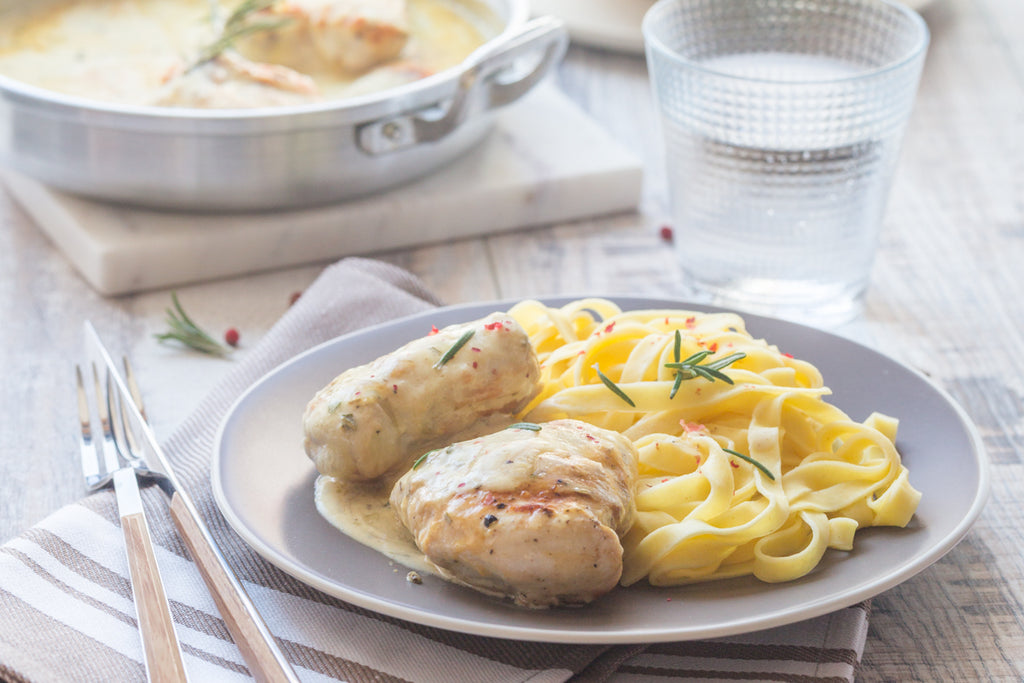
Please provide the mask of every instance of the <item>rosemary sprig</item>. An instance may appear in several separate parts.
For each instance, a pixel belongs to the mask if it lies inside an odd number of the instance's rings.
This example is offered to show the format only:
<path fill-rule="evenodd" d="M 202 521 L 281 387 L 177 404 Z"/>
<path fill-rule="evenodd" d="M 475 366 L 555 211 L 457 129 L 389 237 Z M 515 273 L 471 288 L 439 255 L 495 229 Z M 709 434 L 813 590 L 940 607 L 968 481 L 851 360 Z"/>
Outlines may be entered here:
<path fill-rule="evenodd" d="M 433 366 L 436 369 L 441 367 L 451 360 L 455 355 L 469 340 L 475 334 L 475 329 L 470 329 L 461 336 L 438 360 Z"/>
<path fill-rule="evenodd" d="M 600 370 L 599 366 L 596 362 L 592 367 L 596 371 L 599 378 L 610 390 L 632 407 L 635 407 L 635 403 L 628 395 Z"/>
<path fill-rule="evenodd" d="M 505 429 L 519 429 L 533 431 L 537 432 L 542 429 L 541 425 L 534 423 L 524 422 L 520 422 L 511 425 Z"/>
<path fill-rule="evenodd" d="M 696 377 L 702 377 L 710 381 L 720 380 L 729 384 L 734 384 L 733 380 L 721 370 L 733 363 L 746 357 L 745 353 L 737 352 L 703 365 L 700 363 L 713 353 L 707 349 L 696 353 L 684 360 L 665 364 L 666 368 L 678 370 L 677 377 L 684 379 L 692 379 Z"/>
<path fill-rule="evenodd" d="M 214 59 L 233 46 L 238 39 L 254 33 L 276 30 L 291 22 L 288 18 L 271 21 L 251 21 L 251 15 L 272 6 L 278 0 L 244 0 L 226 19 L 219 35 L 213 42 L 202 49 L 195 62 L 188 70 L 191 70 Z"/>
<path fill-rule="evenodd" d="M 230 349 L 218 342 L 194 322 L 184 310 L 175 292 L 171 292 L 173 307 L 166 310 L 167 316 L 166 321 L 171 330 L 154 336 L 159 342 L 176 341 L 199 352 L 222 357 L 230 354 Z"/>
<path fill-rule="evenodd" d="M 770 480 L 774 481 L 775 477 L 768 469 L 767 467 L 753 458 L 728 448 L 723 448 L 723 451 L 739 458 L 753 465 L 763 472 Z"/>

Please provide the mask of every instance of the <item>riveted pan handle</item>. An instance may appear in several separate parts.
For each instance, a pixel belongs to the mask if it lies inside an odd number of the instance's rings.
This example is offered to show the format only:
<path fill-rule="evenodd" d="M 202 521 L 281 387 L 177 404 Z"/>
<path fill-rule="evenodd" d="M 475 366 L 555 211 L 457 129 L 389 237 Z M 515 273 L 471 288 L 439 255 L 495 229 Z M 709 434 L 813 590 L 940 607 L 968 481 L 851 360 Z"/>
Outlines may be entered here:
<path fill-rule="evenodd" d="M 366 123 L 357 128 L 357 139 L 360 149 L 372 155 L 380 155 L 404 149 L 418 144 L 440 140 L 455 130 L 471 115 L 500 107 L 515 101 L 537 84 L 564 56 L 569 40 L 563 22 L 553 17 L 539 17 L 528 22 L 505 38 L 483 46 L 467 58 L 465 68 L 458 80 L 456 93 L 444 102 L 419 110 Z"/>

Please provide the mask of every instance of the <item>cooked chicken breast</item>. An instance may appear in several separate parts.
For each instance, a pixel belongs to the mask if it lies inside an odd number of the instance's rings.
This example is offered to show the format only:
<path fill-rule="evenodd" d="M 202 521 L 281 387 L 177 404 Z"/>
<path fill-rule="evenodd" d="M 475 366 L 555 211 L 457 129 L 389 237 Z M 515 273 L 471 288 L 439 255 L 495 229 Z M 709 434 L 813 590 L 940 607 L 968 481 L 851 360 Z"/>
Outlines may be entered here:
<path fill-rule="evenodd" d="M 207 108 L 239 108 L 293 105 L 308 103 L 319 99 L 318 88 L 310 77 L 284 66 L 251 61 L 234 52 L 229 51 L 191 69 L 181 69 L 171 74 L 153 104 L 160 106 Z"/>
<path fill-rule="evenodd" d="M 281 26 L 272 31 L 257 32 L 239 43 L 243 52 L 264 61 L 283 64 L 304 72 L 331 71 L 357 74 L 395 58 L 401 53 L 409 37 L 406 0 L 286 0 L 256 14 L 259 21 L 282 22 Z"/>
<path fill-rule="evenodd" d="M 396 483 L 391 494 L 391 506 L 413 536 L 418 547 L 444 577 L 489 594 L 511 598 L 516 603 L 531 608 L 586 604 L 612 589 L 621 577 L 623 552 L 620 539 L 632 522 L 634 507 L 632 493 L 637 471 L 637 454 L 631 442 L 623 435 L 574 420 L 559 420 L 528 428 L 513 426 L 502 431 L 430 452 Z"/>
<path fill-rule="evenodd" d="M 518 323 L 504 313 L 496 313 L 470 324 L 452 326 L 412 342 L 370 363 L 346 371 L 313 396 L 304 413 L 305 450 L 321 474 L 351 481 L 370 481 L 388 474 L 400 474 L 425 450 L 473 435 L 487 433 L 511 423 L 515 414 L 539 391 L 540 369 L 529 339 Z"/>

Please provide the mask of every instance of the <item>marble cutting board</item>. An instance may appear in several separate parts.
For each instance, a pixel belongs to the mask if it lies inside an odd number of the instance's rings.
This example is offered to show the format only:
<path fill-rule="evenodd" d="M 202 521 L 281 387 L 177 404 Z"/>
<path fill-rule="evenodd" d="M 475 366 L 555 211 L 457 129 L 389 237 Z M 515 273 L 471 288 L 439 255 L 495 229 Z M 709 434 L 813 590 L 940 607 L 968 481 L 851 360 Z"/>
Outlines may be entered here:
<path fill-rule="evenodd" d="M 10 170 L 0 169 L 9 192 L 94 288 L 105 295 L 116 295 L 317 262 L 326 262 L 346 255 L 363 254 L 632 210 L 639 204 L 642 181 L 641 162 L 552 85 L 545 85 L 499 113 L 494 131 L 470 154 L 418 181 L 387 192 L 331 206 L 299 210 L 245 214 L 192 214 L 165 212 L 104 203 L 60 192 Z"/>

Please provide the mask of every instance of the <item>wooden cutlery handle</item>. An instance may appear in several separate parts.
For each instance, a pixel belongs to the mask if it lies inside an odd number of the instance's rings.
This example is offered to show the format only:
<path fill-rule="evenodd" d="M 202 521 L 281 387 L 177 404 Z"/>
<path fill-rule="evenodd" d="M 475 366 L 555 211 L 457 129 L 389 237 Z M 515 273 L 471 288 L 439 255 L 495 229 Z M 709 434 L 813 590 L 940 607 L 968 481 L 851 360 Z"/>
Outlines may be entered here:
<path fill-rule="evenodd" d="M 181 493 L 175 491 L 170 500 L 171 515 L 221 614 L 253 677 L 262 683 L 294 682 L 298 680 L 278 648 L 276 643 L 239 582 L 216 548 L 193 506 Z"/>
<path fill-rule="evenodd" d="M 176 683 L 187 680 L 180 650 L 145 517 L 143 513 L 134 513 L 121 518 L 121 524 L 126 544 L 127 554 L 140 629 L 146 656 L 148 679 L 154 683 Z"/>

